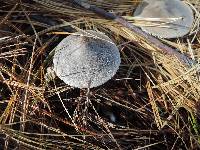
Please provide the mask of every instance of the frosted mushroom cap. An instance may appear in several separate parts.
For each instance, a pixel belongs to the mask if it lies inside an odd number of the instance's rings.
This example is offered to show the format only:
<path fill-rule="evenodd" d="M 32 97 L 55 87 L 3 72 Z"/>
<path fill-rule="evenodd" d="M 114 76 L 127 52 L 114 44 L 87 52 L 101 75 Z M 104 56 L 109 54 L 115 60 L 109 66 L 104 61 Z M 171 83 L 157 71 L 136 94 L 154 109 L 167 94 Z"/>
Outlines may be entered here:
<path fill-rule="evenodd" d="M 58 45 L 55 49 L 55 54 L 53 58 L 54 70 L 57 76 L 67 84 L 74 87 L 83 88 L 88 88 L 90 83 L 90 88 L 99 86 L 103 84 L 113 77 L 116 73 L 120 65 L 121 60 L 120 59 L 120 54 L 118 49 L 116 45 L 112 41 L 109 37 L 102 33 L 90 30 L 86 30 L 85 32 L 80 32 L 74 33 L 77 35 L 70 35 L 63 39 Z"/>
<path fill-rule="evenodd" d="M 158 26 L 145 26 L 141 27 L 144 31 L 155 36 L 161 37 L 164 38 L 174 38 L 181 37 L 187 34 L 190 30 L 192 26 L 193 22 L 194 19 L 192 10 L 188 5 L 183 2 L 179 0 L 144 0 L 136 9 L 134 13 L 135 18 L 136 17 L 147 18 L 181 18 L 175 21 L 168 21 L 168 23 L 161 26 L 157 25 Z"/>

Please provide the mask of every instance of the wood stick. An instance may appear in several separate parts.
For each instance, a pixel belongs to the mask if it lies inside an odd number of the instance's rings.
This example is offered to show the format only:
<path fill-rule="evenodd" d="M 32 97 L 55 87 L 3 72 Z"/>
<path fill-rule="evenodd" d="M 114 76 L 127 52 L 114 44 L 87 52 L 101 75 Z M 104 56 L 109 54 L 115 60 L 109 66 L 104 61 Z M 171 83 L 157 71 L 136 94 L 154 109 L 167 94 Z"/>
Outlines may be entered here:
<path fill-rule="evenodd" d="M 167 55 L 172 55 L 178 58 L 178 60 L 189 67 L 196 63 L 195 61 L 188 57 L 184 54 L 179 52 L 178 49 L 174 49 L 161 42 L 161 41 L 151 35 L 144 32 L 140 29 L 134 25 L 123 18 L 114 14 L 108 12 L 103 9 L 97 7 L 89 4 L 84 1 L 84 2 L 81 0 L 72 0 L 72 3 L 85 9 L 91 11 L 96 14 L 102 16 L 103 18 L 115 21 L 120 24 L 127 28 L 133 32 L 137 35 L 143 38 L 156 49 Z"/>

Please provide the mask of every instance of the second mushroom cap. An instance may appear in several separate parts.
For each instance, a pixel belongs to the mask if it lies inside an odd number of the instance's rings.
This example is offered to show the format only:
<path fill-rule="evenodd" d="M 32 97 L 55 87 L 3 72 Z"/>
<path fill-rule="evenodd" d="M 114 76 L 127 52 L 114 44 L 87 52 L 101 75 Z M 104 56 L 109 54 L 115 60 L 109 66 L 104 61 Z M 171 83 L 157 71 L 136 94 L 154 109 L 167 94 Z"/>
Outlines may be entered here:
<path fill-rule="evenodd" d="M 134 17 L 144 18 L 144 20 L 150 18 L 164 19 L 168 19 L 170 20 L 166 23 L 162 24 L 162 25 L 158 22 L 153 22 L 159 24 L 160 24 L 160 25 L 146 26 L 142 26 L 141 29 L 155 36 L 157 36 L 163 38 L 174 38 L 181 37 L 187 34 L 190 30 L 192 26 L 193 22 L 194 19 L 192 10 L 188 5 L 183 2 L 179 0 L 144 0 L 136 9 L 134 13 Z M 177 18 L 176 22 L 171 20 L 170 19 L 171 18 Z"/>

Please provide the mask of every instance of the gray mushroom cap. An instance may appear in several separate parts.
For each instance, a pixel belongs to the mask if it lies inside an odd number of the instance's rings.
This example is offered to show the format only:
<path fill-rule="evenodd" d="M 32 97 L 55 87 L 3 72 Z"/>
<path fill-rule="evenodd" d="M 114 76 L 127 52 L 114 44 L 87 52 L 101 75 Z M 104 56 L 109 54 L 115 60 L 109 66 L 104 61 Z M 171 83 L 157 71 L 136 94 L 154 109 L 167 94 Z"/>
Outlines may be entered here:
<path fill-rule="evenodd" d="M 70 35 L 63 39 L 58 45 L 55 49 L 55 54 L 53 58 L 54 70 L 57 76 L 67 84 L 71 86 L 81 88 L 96 87 L 103 84 L 113 77 L 116 73 L 120 65 L 121 60 L 120 59 L 120 54 L 118 49 L 116 45 L 112 41 L 109 37 L 102 33 L 90 30 L 86 30 L 85 32 L 80 32 L 74 33 L 77 35 Z"/>
<path fill-rule="evenodd" d="M 164 18 L 162 19 L 169 18 L 180 18 L 175 21 L 171 22 L 170 21 L 162 26 L 142 26 L 141 29 L 152 35 L 164 38 L 174 38 L 181 37 L 187 34 L 190 30 L 192 26 L 194 19 L 193 12 L 191 8 L 186 4 L 183 2 L 179 0 L 144 0 L 136 9 L 134 13 L 135 18 L 136 17 L 147 18 Z"/>

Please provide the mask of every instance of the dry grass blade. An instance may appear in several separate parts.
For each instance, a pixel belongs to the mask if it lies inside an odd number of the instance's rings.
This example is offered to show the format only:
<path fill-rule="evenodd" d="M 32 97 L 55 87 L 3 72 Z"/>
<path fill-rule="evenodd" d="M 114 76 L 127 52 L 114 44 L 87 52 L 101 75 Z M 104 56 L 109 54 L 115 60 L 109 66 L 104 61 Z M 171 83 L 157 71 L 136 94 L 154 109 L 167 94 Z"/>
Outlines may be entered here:
<path fill-rule="evenodd" d="M 11 57 L 15 57 L 25 55 L 25 54 L 27 51 L 23 48 L 21 49 L 14 50 L 10 52 L 5 52 L 0 54 L 0 59 L 5 58 Z"/>
<path fill-rule="evenodd" d="M 153 111 L 157 127 L 159 128 L 157 129 L 161 129 L 161 128 L 163 125 L 161 118 L 159 114 L 158 107 L 156 104 L 156 103 L 153 92 L 152 93 L 152 89 L 150 85 L 150 82 L 147 82 L 147 91 L 149 98 L 149 102 L 150 100 L 151 107 Z"/>

